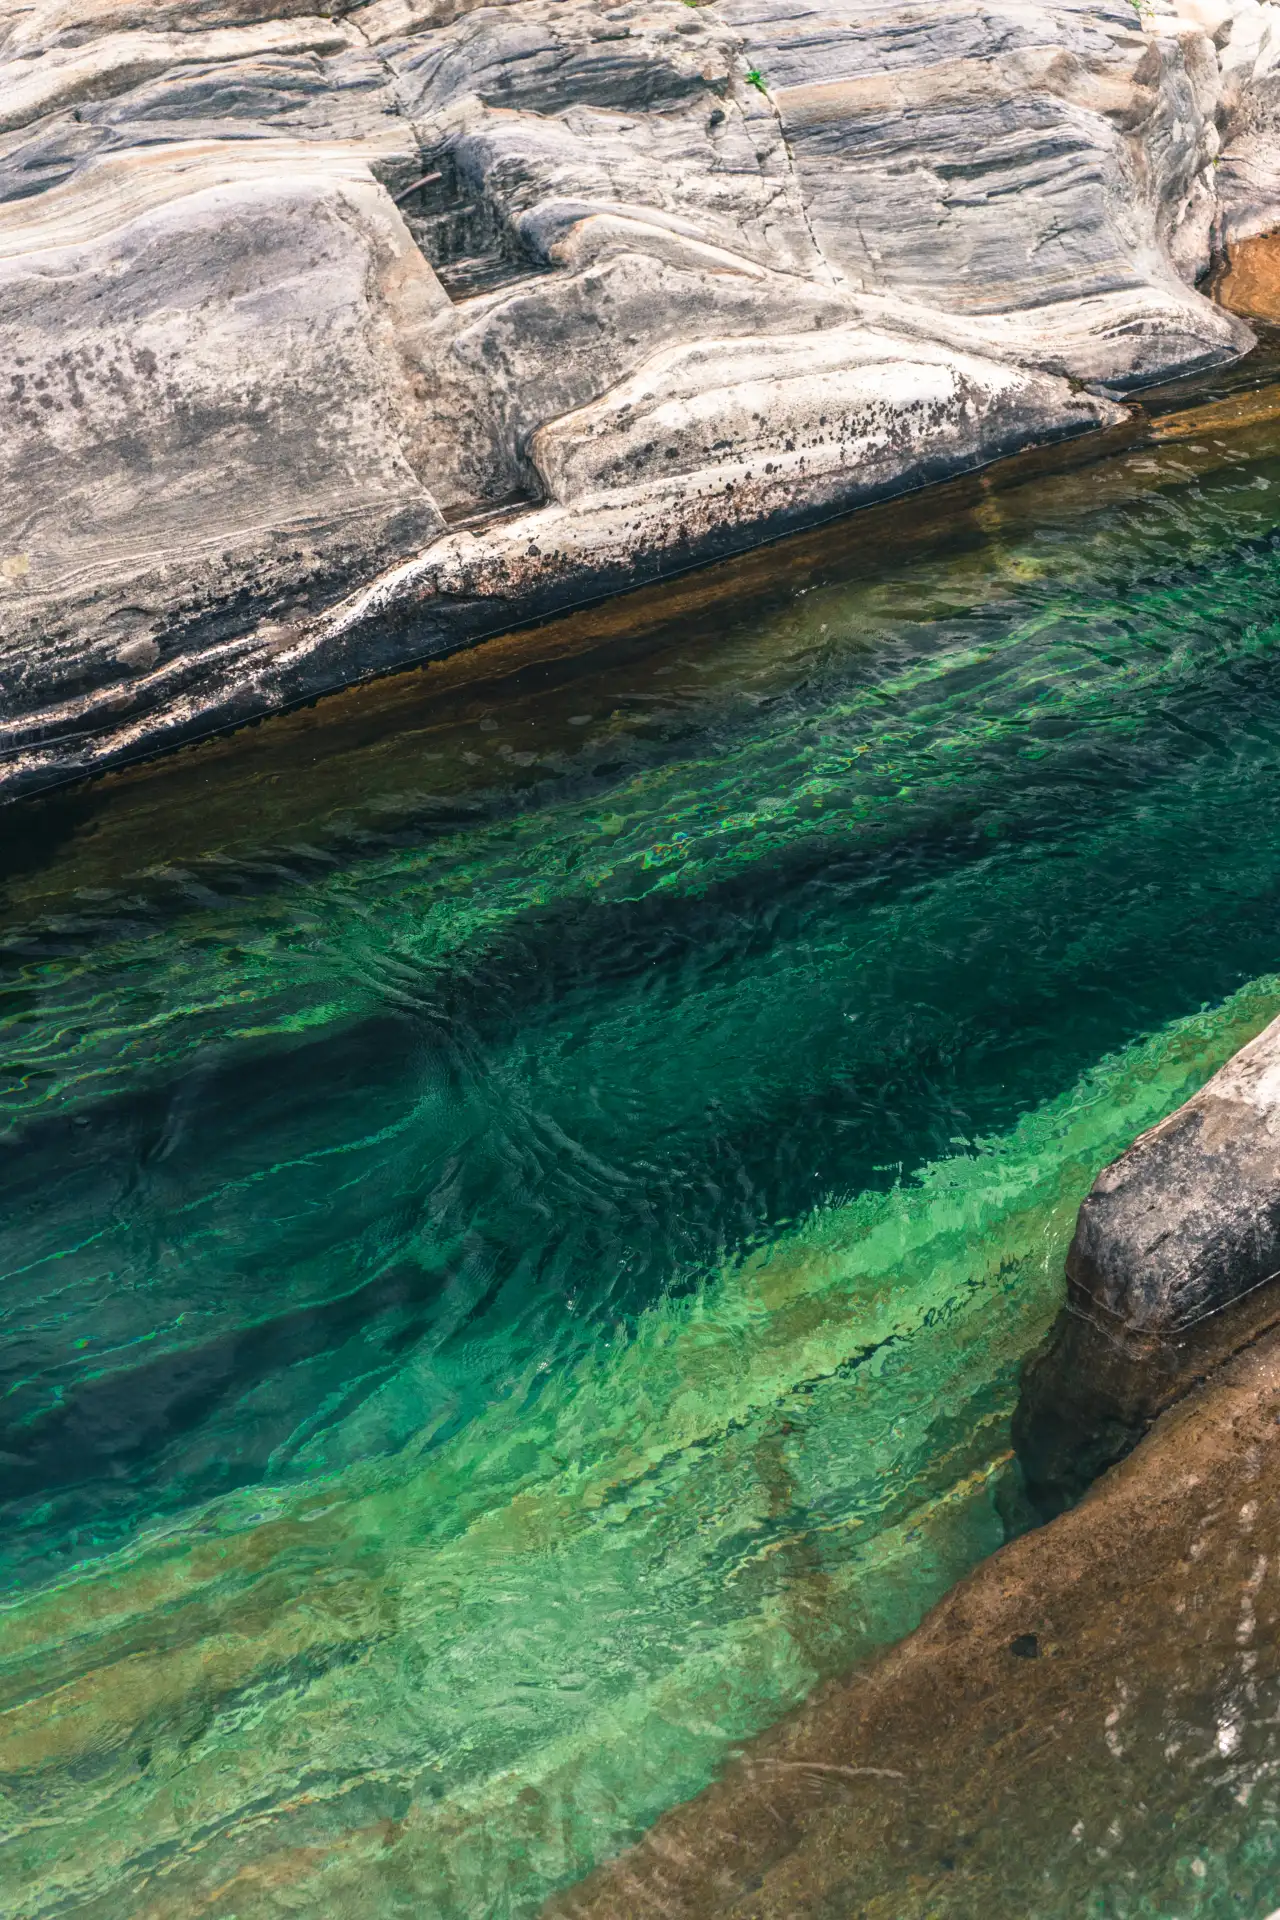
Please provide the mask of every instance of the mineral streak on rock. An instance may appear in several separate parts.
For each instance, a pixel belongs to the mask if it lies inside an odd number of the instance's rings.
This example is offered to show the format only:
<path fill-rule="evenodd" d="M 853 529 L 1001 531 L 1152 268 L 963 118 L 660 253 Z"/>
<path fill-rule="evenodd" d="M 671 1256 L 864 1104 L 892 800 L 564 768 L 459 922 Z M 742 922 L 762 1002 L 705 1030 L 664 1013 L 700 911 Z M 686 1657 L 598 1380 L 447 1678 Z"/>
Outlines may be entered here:
<path fill-rule="evenodd" d="M 1138 1887 L 1154 1912 L 1268 1911 L 1275 1860 L 1250 1844 L 1274 1817 L 1280 1609 L 1276 1516 L 1280 1509 L 1280 1341 L 1270 1335 L 1161 1419 L 1141 1447 L 1069 1512 L 1000 1550 L 950 1593 L 907 1640 L 824 1690 L 745 1750 L 720 1782 L 662 1818 L 637 1847 L 548 1903 L 544 1920 L 823 1920 L 856 1913 L 865 1920 L 969 1920 L 1010 1914 L 1067 1920 L 1091 1911 L 1129 1911 Z"/>
<path fill-rule="evenodd" d="M 176 743 L 843 509 L 1118 417 L 1115 393 L 1241 352 L 1249 330 L 1193 290 L 1215 247 L 1280 219 L 1273 6 L 1252 0 L 1153 0 L 1152 6 L 932 0 L 886 10 L 871 0 L 532 0 L 479 6 L 458 0 L 0 0 L 0 795 L 30 790 Z"/>
<path fill-rule="evenodd" d="M 1214 297 L 1229 310 L 1256 319 L 1280 321 L 1280 234 L 1269 234 L 1232 246 L 1213 275 Z"/>
<path fill-rule="evenodd" d="M 1280 1290 L 1268 1284 L 1280 1277 L 1280 1020 L 1243 1049 L 1192 1098 L 1102 1172 L 1082 1205 L 1067 1261 L 1068 1301 L 1043 1349 L 1027 1365 L 1013 1432 L 1029 1493 L 1041 1510 L 1055 1510 L 1078 1495 L 1102 1469 L 1128 1451 L 1162 1409 L 1224 1358 L 1280 1319 Z"/>

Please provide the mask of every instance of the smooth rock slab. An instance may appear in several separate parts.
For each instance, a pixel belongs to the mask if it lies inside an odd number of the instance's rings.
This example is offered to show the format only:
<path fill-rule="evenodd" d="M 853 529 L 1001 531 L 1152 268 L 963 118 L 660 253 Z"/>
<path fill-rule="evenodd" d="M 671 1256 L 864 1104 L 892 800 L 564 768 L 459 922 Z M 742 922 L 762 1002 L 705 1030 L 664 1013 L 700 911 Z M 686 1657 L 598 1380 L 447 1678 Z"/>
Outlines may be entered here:
<path fill-rule="evenodd" d="M 719 1783 L 662 1818 L 636 1849 L 550 1902 L 544 1920 L 988 1920 L 1079 1920 L 1083 1914 L 1267 1914 L 1280 1900 L 1275 1773 L 1280 1756 L 1280 1343 L 1272 1336 L 1161 1420 L 1142 1446 L 1073 1510 L 1001 1550 L 958 1586 L 905 1642 L 821 1693 L 747 1749 Z"/>

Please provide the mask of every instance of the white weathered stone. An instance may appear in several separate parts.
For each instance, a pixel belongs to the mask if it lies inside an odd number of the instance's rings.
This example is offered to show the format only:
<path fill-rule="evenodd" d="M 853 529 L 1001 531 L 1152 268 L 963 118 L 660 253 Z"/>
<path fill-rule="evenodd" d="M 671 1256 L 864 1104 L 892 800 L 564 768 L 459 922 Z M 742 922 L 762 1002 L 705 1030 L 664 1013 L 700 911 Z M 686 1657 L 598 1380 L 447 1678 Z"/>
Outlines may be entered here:
<path fill-rule="evenodd" d="M 866 0 L 646 0 L 309 4 L 307 0 L 0 0 L 0 322 L 8 393 L 0 434 L 0 791 L 17 792 L 239 719 L 828 512 L 1114 418 L 1113 393 L 1241 351 L 1249 333 L 1193 290 L 1215 241 L 1280 220 L 1275 9 L 1256 0 L 1107 0 L 1101 5 L 925 0 L 887 11 Z M 141 630 L 157 652 L 144 671 L 119 656 Z M 465 593 L 432 589 L 468 553 Z"/>

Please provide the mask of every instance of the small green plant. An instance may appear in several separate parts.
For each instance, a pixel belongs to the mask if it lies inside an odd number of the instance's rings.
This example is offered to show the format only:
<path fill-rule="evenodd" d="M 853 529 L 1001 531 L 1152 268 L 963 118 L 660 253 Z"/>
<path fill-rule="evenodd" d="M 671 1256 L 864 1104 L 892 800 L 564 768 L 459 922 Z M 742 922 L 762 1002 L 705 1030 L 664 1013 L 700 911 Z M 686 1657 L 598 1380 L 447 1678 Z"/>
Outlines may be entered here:
<path fill-rule="evenodd" d="M 746 83 L 755 88 L 765 96 L 768 91 L 767 84 L 761 72 L 757 69 L 751 67 L 746 74 Z"/>

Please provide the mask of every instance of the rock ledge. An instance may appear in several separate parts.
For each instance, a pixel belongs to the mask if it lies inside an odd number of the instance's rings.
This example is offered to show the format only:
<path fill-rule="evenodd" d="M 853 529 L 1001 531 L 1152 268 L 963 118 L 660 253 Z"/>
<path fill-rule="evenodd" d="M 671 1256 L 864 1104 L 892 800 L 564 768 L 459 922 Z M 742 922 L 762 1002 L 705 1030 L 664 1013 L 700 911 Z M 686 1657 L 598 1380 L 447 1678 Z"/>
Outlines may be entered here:
<path fill-rule="evenodd" d="M 0 1 L 0 318 L 7 386 L 0 426 L 0 795 L 16 795 L 116 764 L 862 503 L 1118 417 L 1115 394 L 1241 352 L 1249 331 L 1194 291 L 1215 246 L 1280 221 L 1275 12 L 1268 0 L 1158 0 L 1150 7 L 929 0 L 885 13 L 868 0 L 532 1 L 474 7 L 461 0 Z"/>

